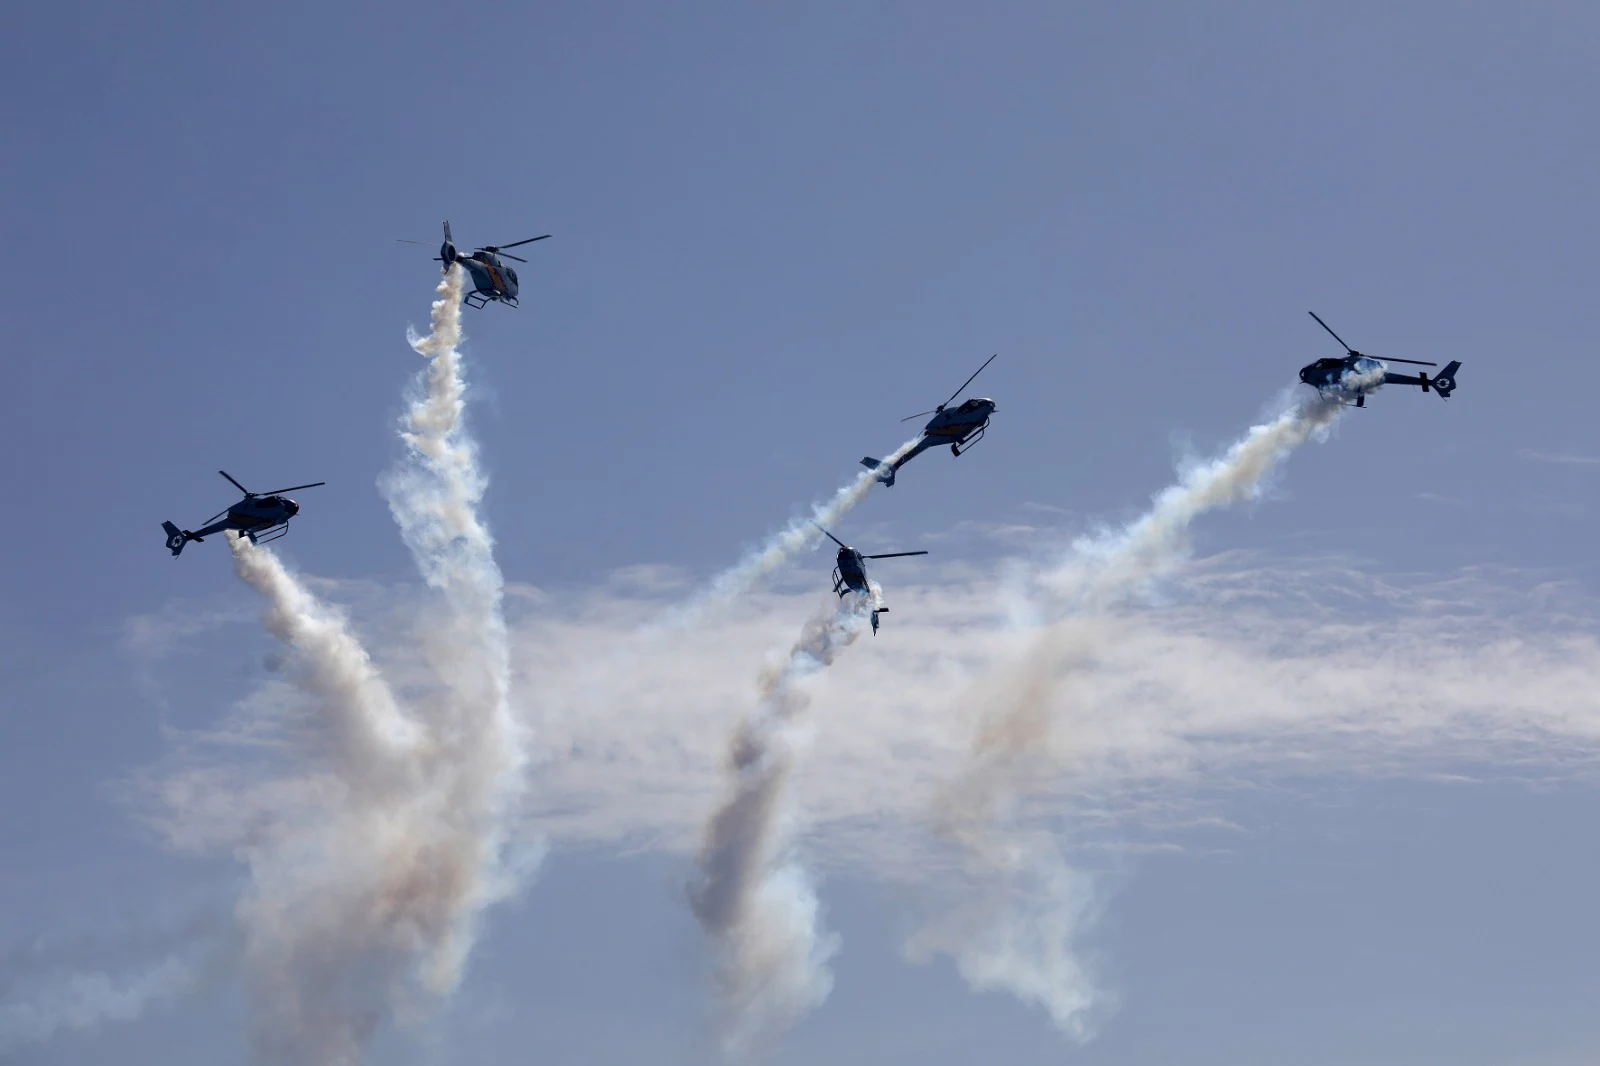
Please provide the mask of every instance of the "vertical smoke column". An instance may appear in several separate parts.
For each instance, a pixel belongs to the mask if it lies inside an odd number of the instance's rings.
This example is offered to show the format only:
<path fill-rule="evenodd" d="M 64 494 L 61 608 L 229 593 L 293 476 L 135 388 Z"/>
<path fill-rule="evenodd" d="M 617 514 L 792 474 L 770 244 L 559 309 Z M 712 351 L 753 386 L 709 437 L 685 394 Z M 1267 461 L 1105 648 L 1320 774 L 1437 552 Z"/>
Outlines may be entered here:
<path fill-rule="evenodd" d="M 1338 402 L 1316 398 L 1295 402 L 1271 421 L 1254 426 L 1219 458 L 1185 468 L 1176 483 L 1156 495 L 1148 512 L 1126 526 L 1078 541 L 1064 563 L 1042 579 L 1047 611 L 1057 621 L 1044 627 L 1005 677 L 994 679 L 979 698 L 989 700 L 966 769 L 941 797 L 942 829 L 963 856 L 968 899 L 912 939 L 914 953 L 947 952 L 975 989 L 1003 988 L 1049 1011 L 1058 1028 L 1077 1039 L 1088 1037 L 1104 1000 L 1079 958 L 1073 942 L 1094 910 L 1090 879 L 1070 867 L 1051 836 L 1017 825 L 1018 808 L 1036 784 L 1048 784 L 1056 775 L 1048 763 L 1048 747 L 1066 688 L 1093 663 L 1092 615 L 1109 608 L 1177 565 L 1187 555 L 1189 529 L 1198 516 L 1257 496 L 1266 477 L 1296 448 L 1324 433 L 1342 410 Z"/>
<path fill-rule="evenodd" d="M 296 789 L 293 778 L 277 789 L 271 822 L 253 829 L 235 846 L 251 870 L 251 887 L 237 908 L 244 932 L 248 984 L 259 1011 L 256 1040 L 263 1051 L 285 1061 L 325 1066 L 356 1063 L 388 999 L 409 976 L 410 962 L 436 942 L 450 899 L 441 897 L 436 862 L 443 831 L 425 781 L 432 751 L 425 735 L 401 707 L 340 614 L 317 600 L 270 552 L 228 532 L 237 575 L 267 599 L 267 629 L 295 654 L 289 676 L 318 703 L 314 714 L 292 734 L 288 756 L 309 787 Z"/>
<path fill-rule="evenodd" d="M 425 581 L 442 594 L 445 612 L 426 616 L 418 629 L 428 658 L 446 693 L 428 706 L 425 722 L 434 743 L 441 748 L 436 784 L 449 817 L 456 825 L 453 876 L 458 897 L 449 932 L 432 954 L 425 981 L 441 994 L 455 986 L 484 909 L 516 888 L 509 835 L 526 763 L 526 737 L 511 713 L 509 647 L 503 612 L 503 577 L 493 557 L 493 541 L 478 511 L 487 483 L 478 461 L 477 447 L 463 425 L 466 390 L 459 351 L 463 268 L 453 264 L 439 285 L 427 337 L 409 336 L 413 348 L 429 362 L 399 430 L 410 454 L 382 482 L 392 513 Z"/>
<path fill-rule="evenodd" d="M 866 597 L 853 595 L 810 618 L 786 659 L 762 672 L 757 708 L 737 727 L 728 749 L 729 794 L 707 822 L 698 859 L 701 879 L 689 890 L 692 909 L 714 946 L 717 981 L 725 1010 L 724 1048 L 733 1055 L 771 1039 L 827 997 L 832 980 L 826 966 L 836 944 L 819 930 L 819 903 L 810 880 L 793 855 L 784 793 L 797 756 L 797 723 L 810 699 L 796 687 L 801 679 L 832 664 L 839 653 L 858 638 L 871 604 Z"/>

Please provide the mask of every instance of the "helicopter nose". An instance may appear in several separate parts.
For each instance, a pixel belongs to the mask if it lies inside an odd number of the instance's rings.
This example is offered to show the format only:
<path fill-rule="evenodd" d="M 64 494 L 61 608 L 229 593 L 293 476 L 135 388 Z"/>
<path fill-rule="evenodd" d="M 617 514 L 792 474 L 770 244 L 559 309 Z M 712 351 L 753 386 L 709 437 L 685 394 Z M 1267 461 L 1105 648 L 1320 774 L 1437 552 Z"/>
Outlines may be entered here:
<path fill-rule="evenodd" d="M 297 502 L 292 500 L 285 500 L 286 507 L 287 511 L 291 516 L 297 514 L 299 510 L 299 506 Z"/>

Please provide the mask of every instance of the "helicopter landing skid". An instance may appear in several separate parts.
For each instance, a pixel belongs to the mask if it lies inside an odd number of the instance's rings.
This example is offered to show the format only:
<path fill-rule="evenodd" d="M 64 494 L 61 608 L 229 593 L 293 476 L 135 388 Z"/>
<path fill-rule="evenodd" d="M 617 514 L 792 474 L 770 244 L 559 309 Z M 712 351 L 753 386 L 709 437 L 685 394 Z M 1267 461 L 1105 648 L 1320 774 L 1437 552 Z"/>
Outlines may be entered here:
<path fill-rule="evenodd" d="M 958 457 L 977 443 L 985 436 L 989 423 L 986 421 L 966 438 L 951 445 L 952 455 Z"/>
<path fill-rule="evenodd" d="M 500 302 L 514 308 L 519 306 L 518 298 L 495 294 L 485 294 L 478 290 L 474 290 L 463 297 L 463 302 L 470 307 L 480 309 L 486 307 L 489 302 Z"/>
<path fill-rule="evenodd" d="M 245 534 L 252 544 L 258 546 L 281 538 L 287 534 L 287 522 L 276 526 L 269 527 L 263 530 L 247 532 Z"/>

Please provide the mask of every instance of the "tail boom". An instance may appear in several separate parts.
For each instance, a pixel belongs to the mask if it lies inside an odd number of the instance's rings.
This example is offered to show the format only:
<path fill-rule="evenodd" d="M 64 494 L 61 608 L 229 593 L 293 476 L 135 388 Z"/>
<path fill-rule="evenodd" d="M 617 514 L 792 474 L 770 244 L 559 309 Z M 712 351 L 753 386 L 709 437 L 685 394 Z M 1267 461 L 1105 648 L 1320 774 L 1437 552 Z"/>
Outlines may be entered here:
<path fill-rule="evenodd" d="M 1443 399 L 1448 399 L 1456 387 L 1455 376 L 1461 365 L 1460 361 L 1451 361 L 1432 378 L 1424 371 L 1415 375 L 1384 373 L 1384 383 L 1389 384 L 1414 385 L 1419 386 L 1423 392 L 1434 391 Z"/>

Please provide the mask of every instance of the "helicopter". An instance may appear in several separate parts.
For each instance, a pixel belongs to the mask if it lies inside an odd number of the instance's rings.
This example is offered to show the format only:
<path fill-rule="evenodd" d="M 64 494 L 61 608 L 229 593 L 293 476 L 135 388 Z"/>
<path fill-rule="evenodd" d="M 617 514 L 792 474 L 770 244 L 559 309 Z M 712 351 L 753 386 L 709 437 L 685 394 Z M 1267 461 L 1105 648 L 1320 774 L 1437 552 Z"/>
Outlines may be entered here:
<path fill-rule="evenodd" d="M 175 559 L 188 541 L 203 541 L 205 536 L 228 530 L 236 530 L 256 544 L 278 539 L 287 533 L 287 522 L 299 512 L 299 504 L 280 494 L 299 489 L 322 486 L 325 482 L 304 484 L 260 494 L 248 490 L 224 471 L 218 470 L 219 474 L 245 494 L 243 499 L 215 515 L 197 532 L 179 528 L 169 521 L 163 522 L 162 526 L 167 535 L 166 545 Z"/>
<path fill-rule="evenodd" d="M 549 238 L 550 234 L 523 240 L 502 246 L 482 246 L 469 255 L 461 255 L 454 244 L 449 221 L 443 223 L 444 241 L 435 260 L 443 263 L 443 271 L 447 272 L 452 264 L 459 262 L 471 276 L 474 288 L 464 296 L 464 302 L 475 308 L 485 307 L 489 302 L 498 301 L 513 307 L 519 306 L 518 298 L 519 284 L 515 269 L 505 264 L 502 259 L 528 262 L 520 257 L 507 253 L 503 250 Z M 404 243 L 420 244 L 424 242 L 397 239 Z"/>
<path fill-rule="evenodd" d="M 879 614 L 887 613 L 889 609 L 880 604 L 876 591 L 867 579 L 864 563 L 865 559 L 880 559 L 928 554 L 928 551 L 917 551 L 864 555 L 856 549 L 846 545 L 823 527 L 813 521 L 816 527 L 839 546 L 833 575 L 833 590 L 841 599 L 851 591 L 866 595 L 872 602 L 871 624 L 874 635 L 879 631 Z"/>
<path fill-rule="evenodd" d="M 959 456 L 984 436 L 991 416 L 997 409 L 996 404 L 989 398 L 969 399 L 953 410 L 946 409 L 996 357 L 997 353 L 986 360 L 948 400 L 930 412 L 923 412 L 904 418 L 902 422 L 930 414 L 934 416 L 925 425 L 922 436 L 912 448 L 891 463 L 865 456 L 860 464 L 877 472 L 877 480 L 887 486 L 894 486 L 896 473 L 900 467 L 925 450 L 949 442 L 953 456 Z"/>
<path fill-rule="evenodd" d="M 1448 399 L 1456 387 L 1455 376 L 1461 365 L 1460 361 L 1451 361 L 1431 379 L 1425 370 L 1413 375 L 1388 373 L 1384 366 L 1388 362 L 1412 364 L 1422 366 L 1438 366 L 1433 362 L 1404 359 L 1380 360 L 1350 348 L 1315 312 L 1308 312 L 1348 353 L 1346 357 L 1320 359 L 1302 368 L 1299 374 L 1301 382 L 1317 389 L 1323 396 L 1343 403 L 1347 406 L 1364 407 L 1367 394 L 1386 384 L 1418 385 L 1425 394 L 1432 388 L 1443 399 Z M 1353 395 L 1355 399 L 1353 405 L 1345 398 Z"/>

